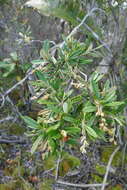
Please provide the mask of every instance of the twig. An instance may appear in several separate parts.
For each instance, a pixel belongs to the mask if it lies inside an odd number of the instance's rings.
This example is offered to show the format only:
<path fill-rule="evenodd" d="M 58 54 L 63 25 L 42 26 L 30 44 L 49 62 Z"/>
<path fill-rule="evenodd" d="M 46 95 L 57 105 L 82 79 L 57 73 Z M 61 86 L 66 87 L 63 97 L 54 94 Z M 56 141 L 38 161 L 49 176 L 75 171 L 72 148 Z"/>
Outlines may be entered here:
<path fill-rule="evenodd" d="M 13 117 L 9 117 L 11 116 L 7 117 L 3 119 L 0 120 L 0 123 L 7 122 L 5 121 L 13 120 L 15 118 Z"/>
<path fill-rule="evenodd" d="M 80 20 L 80 24 L 78 24 L 66 38 L 67 40 L 78 32 L 79 28 L 83 25 L 84 25 L 84 23 L 87 19 L 87 18 L 91 16 L 93 12 L 98 11 L 98 10 L 105 13 L 102 9 L 98 8 L 94 8 L 87 14 L 86 14 L 82 20 L 81 22 Z M 58 47 L 62 48 L 64 46 L 65 42 L 64 40 L 62 43 L 55 45 L 52 49 L 51 47 L 51 51 L 52 51 Z"/>
<path fill-rule="evenodd" d="M 92 13 L 98 10 L 100 10 L 104 12 L 104 11 L 98 8 L 93 8 L 88 14 L 84 16 L 84 17 L 80 23 L 81 24 L 77 25 L 67 37 L 66 39 L 68 39 L 72 36 L 75 35 L 81 26 L 84 25 L 85 22 L 88 17 L 92 15 Z M 63 47 L 64 43 L 65 45 L 65 40 L 61 45 Z"/>
<path fill-rule="evenodd" d="M 14 143 L 19 144 L 25 144 L 26 142 L 25 141 L 15 140 L 10 140 L 4 139 L 0 139 L 0 144 L 16 144 Z"/>
<path fill-rule="evenodd" d="M 19 86 L 23 84 L 28 78 L 30 75 L 34 73 L 34 70 L 31 70 L 26 76 L 12 87 L 6 91 L 3 95 L 5 97 L 9 94 L 15 89 Z"/>
<path fill-rule="evenodd" d="M 103 181 L 101 190 L 104 190 L 105 188 L 105 186 L 109 172 L 112 161 L 116 153 L 119 151 L 120 147 L 121 146 L 118 146 L 111 155 L 109 160 L 108 163 L 106 170 L 106 171 Z"/>
<path fill-rule="evenodd" d="M 95 39 L 100 42 L 103 46 L 104 47 L 108 50 L 108 52 L 112 55 L 111 49 L 109 47 L 105 42 L 102 41 L 104 40 L 101 40 L 97 33 L 96 33 L 85 23 L 82 25 L 90 32 L 91 32 Z"/>
<path fill-rule="evenodd" d="M 11 100 L 9 96 L 6 97 L 8 98 L 6 98 L 9 103 L 11 104 L 12 108 L 12 110 L 16 113 L 17 117 L 21 116 L 21 113 L 19 111 L 17 106 L 15 105 L 14 104 L 12 100 Z"/>
<path fill-rule="evenodd" d="M 21 80 L 9 89 L 5 92 L 6 93 L 1 94 L 2 100 L 1 99 L 0 101 L 2 101 L 1 106 L 2 107 L 3 107 L 5 100 L 6 97 L 15 89 L 20 85 L 22 85 L 28 78 L 33 72 L 34 71 L 32 71 L 27 74 L 29 75 L 27 75 Z"/>
<path fill-rule="evenodd" d="M 37 100 L 43 96 L 44 94 L 48 89 L 48 88 L 43 90 L 36 96 L 31 97 L 31 100 Z"/>
<path fill-rule="evenodd" d="M 101 184 L 79 184 L 71 183 L 59 180 L 56 181 L 56 182 L 63 185 L 77 187 L 82 188 L 95 187 L 100 187 L 103 185 Z M 104 184 L 107 186 L 108 184 L 109 183 Z"/>
<path fill-rule="evenodd" d="M 35 68 L 34 66 L 34 68 L 29 70 L 27 75 L 21 80 L 9 89 L 4 93 L 2 94 L 0 94 L 2 98 L 1 97 L 0 101 L 2 101 L 2 105 L 1 107 L 2 107 L 4 103 L 3 102 L 4 102 L 6 97 L 15 89 L 19 86 L 23 84 L 29 77 L 32 73 L 33 74 L 40 65 L 39 63 L 38 66 L 37 64 Z M 43 63 L 44 64 L 40 66 L 44 66 L 48 63 Z"/>
<path fill-rule="evenodd" d="M 59 167 L 61 160 L 61 155 L 63 150 L 64 144 L 65 143 L 61 143 L 60 146 L 60 151 L 59 155 L 56 166 L 56 171 L 55 180 L 59 179 L 58 178 L 59 172 Z"/>
<path fill-rule="evenodd" d="M 29 45 L 33 43 L 38 43 L 43 44 L 45 42 L 41 40 L 33 40 L 29 41 L 29 42 L 24 44 L 24 46 Z M 48 41 L 52 44 L 55 45 L 57 44 L 53 41 Z"/>
<path fill-rule="evenodd" d="M 0 101 L 2 102 L 0 106 L 1 109 L 3 107 L 5 102 L 5 98 L 1 92 L 0 94 L 1 98 Z"/>
<path fill-rule="evenodd" d="M 85 82 L 89 81 L 88 80 L 88 78 L 86 74 L 79 70 L 78 70 L 80 74 L 82 74 L 85 78 Z"/>
<path fill-rule="evenodd" d="M 58 178 L 59 172 L 59 167 L 61 159 L 61 154 L 59 154 L 59 155 L 56 166 L 56 171 L 55 180 L 59 179 Z"/>
<path fill-rule="evenodd" d="M 124 168 L 125 157 L 126 155 L 127 142 L 126 142 L 123 149 L 122 162 L 122 168 Z"/>
<path fill-rule="evenodd" d="M 54 170 L 56 168 L 54 167 L 50 169 L 43 172 L 43 175 L 47 174 Z"/>

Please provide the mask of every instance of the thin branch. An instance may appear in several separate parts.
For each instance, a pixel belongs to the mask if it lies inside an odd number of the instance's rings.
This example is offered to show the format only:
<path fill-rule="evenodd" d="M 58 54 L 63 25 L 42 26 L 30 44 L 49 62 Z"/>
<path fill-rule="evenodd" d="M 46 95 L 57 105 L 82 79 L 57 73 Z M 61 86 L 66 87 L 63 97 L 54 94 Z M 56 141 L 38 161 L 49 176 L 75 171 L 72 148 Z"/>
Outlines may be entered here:
<path fill-rule="evenodd" d="M 0 101 L 2 102 L 0 106 L 1 109 L 4 105 L 5 103 L 5 98 L 1 92 L 0 94 L 1 98 Z"/>
<path fill-rule="evenodd" d="M 93 8 L 88 14 L 84 16 L 84 17 L 80 23 L 81 24 L 77 25 L 67 37 L 68 40 L 71 36 L 72 36 L 76 34 L 80 27 L 85 23 L 86 19 L 92 15 L 92 13 L 98 10 L 104 11 L 98 8 Z"/>
<path fill-rule="evenodd" d="M 37 100 L 43 96 L 48 89 L 49 88 L 45 89 L 40 92 L 39 93 L 38 95 L 31 97 L 31 100 Z"/>
<path fill-rule="evenodd" d="M 100 187 L 103 185 L 101 184 L 79 184 L 71 183 L 59 180 L 56 181 L 56 182 L 63 185 L 69 186 L 82 188 L 95 187 Z M 108 184 L 109 183 L 104 184 L 107 186 Z"/>
<path fill-rule="evenodd" d="M 122 160 L 122 168 L 124 168 L 125 159 L 126 155 L 127 143 L 127 142 L 126 142 L 123 149 Z"/>
<path fill-rule="evenodd" d="M 19 86 L 23 84 L 28 78 L 30 75 L 34 73 L 34 70 L 31 71 L 21 80 L 17 83 L 11 88 L 6 91 L 3 95 L 5 97 L 9 94 L 15 89 Z"/>
<path fill-rule="evenodd" d="M 83 26 L 88 17 L 90 17 L 91 16 L 93 12 L 98 11 L 98 10 L 104 13 L 105 15 L 105 11 L 101 10 L 103 9 L 98 8 L 94 8 L 87 14 L 86 14 L 82 20 L 81 22 L 80 20 L 80 24 L 78 24 L 66 38 L 67 39 L 68 39 L 77 33 L 81 26 Z M 58 47 L 62 48 L 64 46 L 65 42 L 64 40 L 62 43 L 58 44 L 52 48 L 51 47 L 51 51 L 52 51 Z"/>
<path fill-rule="evenodd" d="M 25 141 L 17 140 L 10 140 L 4 139 L 0 139 L 0 144 L 25 144 L 26 142 Z"/>
<path fill-rule="evenodd" d="M 59 172 L 59 167 L 61 160 L 62 155 L 61 157 L 64 146 L 64 143 L 61 143 L 60 146 L 60 151 L 59 155 L 56 166 L 56 171 L 55 180 L 59 179 L 58 178 Z"/>
<path fill-rule="evenodd" d="M 90 32 L 91 32 L 95 39 L 100 42 L 103 46 L 104 47 L 107 49 L 111 56 L 112 54 L 111 49 L 109 47 L 105 42 L 102 41 L 104 40 L 101 40 L 97 33 L 96 33 L 85 23 L 83 24 L 86 29 Z"/>
<path fill-rule="evenodd" d="M 56 166 L 56 171 L 55 180 L 59 179 L 58 178 L 59 172 L 59 167 L 61 159 L 61 154 L 59 154 L 59 155 Z"/>
<path fill-rule="evenodd" d="M 7 117 L 3 119 L 0 120 L 0 124 L 10 120 L 13 120 L 15 118 L 13 117 L 9 117 L 11 116 Z"/>
<path fill-rule="evenodd" d="M 29 42 L 24 44 L 24 46 L 29 45 L 33 43 L 38 43 L 43 44 L 44 43 L 44 39 L 43 41 L 41 40 L 33 40 L 29 41 Z M 52 44 L 55 45 L 57 44 L 53 41 L 48 41 Z"/>
<path fill-rule="evenodd" d="M 2 101 L 2 105 L 1 103 L 2 106 L 0 107 L 2 107 L 4 103 L 3 102 L 4 102 L 6 97 L 14 90 L 19 86 L 23 84 L 29 77 L 29 76 L 33 74 L 40 65 L 40 64 L 39 64 L 34 68 L 29 70 L 27 75 L 21 80 L 9 89 L 4 93 L 2 94 L 0 94 L 2 98 L 1 97 L 0 101 Z M 42 66 L 44 66 L 48 63 L 44 63 L 42 64 L 41 65 Z"/>
<path fill-rule="evenodd" d="M 54 170 L 56 168 L 54 167 L 50 169 L 43 172 L 43 175 L 47 174 Z"/>
<path fill-rule="evenodd" d="M 7 100 L 11 105 L 13 112 L 16 113 L 17 117 L 21 116 L 21 113 L 19 111 L 17 106 L 15 105 L 14 104 L 12 100 L 11 100 L 9 96 L 7 96 L 6 100 L 7 98 Z"/>
<path fill-rule="evenodd" d="M 103 181 L 101 190 L 104 190 L 106 185 L 105 185 L 107 180 L 110 168 L 111 164 L 116 153 L 119 151 L 120 147 L 121 146 L 118 146 L 111 155 L 109 160 L 108 163 L 106 170 L 106 171 Z"/>

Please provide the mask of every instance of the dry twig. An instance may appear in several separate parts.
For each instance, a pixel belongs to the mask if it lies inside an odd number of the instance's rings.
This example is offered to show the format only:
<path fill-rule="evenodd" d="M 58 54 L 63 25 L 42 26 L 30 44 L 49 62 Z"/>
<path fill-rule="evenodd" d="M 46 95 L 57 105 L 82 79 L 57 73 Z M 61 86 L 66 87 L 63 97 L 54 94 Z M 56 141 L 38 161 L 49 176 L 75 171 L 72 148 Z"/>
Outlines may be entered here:
<path fill-rule="evenodd" d="M 59 167 L 61 159 L 61 154 L 60 154 L 58 159 L 57 162 L 56 167 L 56 171 L 55 180 L 59 179 L 58 178 L 59 172 Z"/>
<path fill-rule="evenodd" d="M 109 159 L 108 164 L 107 166 L 105 175 L 103 181 L 101 190 L 104 190 L 106 185 L 105 185 L 107 180 L 110 168 L 112 161 L 116 153 L 119 151 L 120 147 L 121 146 L 118 146 L 111 155 Z"/>
<path fill-rule="evenodd" d="M 10 140 L 4 139 L 0 139 L 0 144 L 23 144 L 27 143 L 23 140 L 24 141 L 20 140 Z"/>
<path fill-rule="evenodd" d="M 7 121 L 12 120 L 15 118 L 13 117 L 9 116 L 5 118 L 0 120 L 0 123 L 3 123 Z"/>
<path fill-rule="evenodd" d="M 66 39 L 68 40 L 70 38 L 78 32 L 79 30 L 84 24 L 88 17 L 89 17 L 94 13 L 92 12 L 99 11 L 100 11 L 104 13 L 105 15 L 105 13 L 102 9 L 98 8 L 94 8 L 90 11 L 89 12 L 89 13 L 84 16 L 84 17 L 80 22 L 71 32 L 67 37 Z M 62 43 L 55 45 L 52 49 L 51 47 L 51 51 L 52 51 L 58 47 L 62 48 L 64 46 L 65 42 L 64 40 Z"/>
<path fill-rule="evenodd" d="M 23 84 L 27 79 L 28 81 L 29 76 L 33 74 L 40 65 L 41 64 L 39 64 L 34 68 L 30 69 L 27 74 L 24 78 L 14 85 L 4 93 L 0 94 L 2 98 L 0 100 L 1 102 L 2 100 L 1 107 L 3 107 L 5 100 L 6 97 L 14 90 L 19 86 Z M 48 63 L 44 63 L 42 64 L 41 65 L 42 66 L 46 66 L 44 65 Z"/>
<path fill-rule="evenodd" d="M 101 184 L 76 184 L 63 181 L 59 180 L 55 182 L 57 182 L 57 183 L 68 186 L 77 187 L 82 188 L 95 187 L 100 187 L 103 185 Z M 104 185 L 106 186 L 109 184 L 107 183 Z"/>

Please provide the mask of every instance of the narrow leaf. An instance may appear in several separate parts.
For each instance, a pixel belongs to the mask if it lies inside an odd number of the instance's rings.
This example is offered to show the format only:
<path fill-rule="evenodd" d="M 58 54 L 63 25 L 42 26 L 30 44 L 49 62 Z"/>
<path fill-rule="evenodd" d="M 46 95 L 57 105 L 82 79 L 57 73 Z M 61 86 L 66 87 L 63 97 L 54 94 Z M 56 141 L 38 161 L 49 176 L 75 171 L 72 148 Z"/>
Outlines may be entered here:
<path fill-rule="evenodd" d="M 68 113 L 68 104 L 69 103 L 65 102 L 64 101 L 63 108 L 64 113 Z"/>
<path fill-rule="evenodd" d="M 89 135 L 93 136 L 95 138 L 99 137 L 98 136 L 95 130 L 92 128 L 88 126 L 85 127 L 87 128 L 85 128 Z"/>
<path fill-rule="evenodd" d="M 42 136 L 38 136 L 38 137 L 33 144 L 32 148 L 31 149 L 31 154 L 33 154 L 42 140 Z"/>
<path fill-rule="evenodd" d="M 57 130 L 60 125 L 59 123 L 56 125 L 54 125 L 50 127 L 47 129 L 47 133 L 49 133 L 49 132 Z"/>
<path fill-rule="evenodd" d="M 39 80 L 43 80 L 41 81 L 47 82 L 47 78 L 45 78 L 44 74 L 40 71 L 36 71 L 37 77 L 38 75 Z"/>
<path fill-rule="evenodd" d="M 96 98 L 99 98 L 100 96 L 99 88 L 97 83 L 93 80 L 91 82 L 91 88 L 92 92 Z"/>
<path fill-rule="evenodd" d="M 63 119 L 66 121 L 73 123 L 76 123 L 77 121 L 77 120 L 71 117 L 67 116 L 66 115 Z"/>
<path fill-rule="evenodd" d="M 65 129 L 68 133 L 73 134 L 79 134 L 81 130 L 80 128 L 76 127 L 69 127 Z"/>
<path fill-rule="evenodd" d="M 35 129 L 36 129 L 39 125 L 36 121 L 31 118 L 27 116 L 22 116 L 22 118 L 28 126 L 29 127 Z"/>
<path fill-rule="evenodd" d="M 95 112 L 96 111 L 96 107 L 91 105 L 92 106 L 86 106 L 83 108 L 83 112 L 86 113 Z"/>
<path fill-rule="evenodd" d="M 105 105 L 105 106 L 110 107 L 116 106 L 120 106 L 124 104 L 124 102 L 120 102 L 116 101 L 118 102 L 113 102 L 106 104 Z"/>

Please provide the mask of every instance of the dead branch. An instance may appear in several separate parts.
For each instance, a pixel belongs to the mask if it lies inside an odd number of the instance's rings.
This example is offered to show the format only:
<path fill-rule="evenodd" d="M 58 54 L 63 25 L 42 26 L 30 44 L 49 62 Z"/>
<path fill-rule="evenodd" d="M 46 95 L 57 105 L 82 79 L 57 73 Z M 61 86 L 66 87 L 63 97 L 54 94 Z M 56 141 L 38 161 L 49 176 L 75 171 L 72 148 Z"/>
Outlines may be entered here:
<path fill-rule="evenodd" d="M 5 118 L 0 120 L 0 123 L 5 123 L 3 122 L 9 121 L 14 119 L 14 117 L 9 116 Z"/>
<path fill-rule="evenodd" d="M 56 181 L 56 182 L 63 185 L 69 186 L 82 188 L 95 187 L 100 187 L 103 185 L 101 184 L 76 184 L 63 181 L 59 180 Z M 106 186 L 109 184 L 107 183 L 104 185 Z"/>
<path fill-rule="evenodd" d="M 0 139 L 0 144 L 26 144 L 26 141 L 22 140 L 24 141 L 18 140 L 10 140 L 4 139 Z"/>
<path fill-rule="evenodd" d="M 103 181 L 101 190 L 104 190 L 106 185 L 105 185 L 107 180 L 110 168 L 111 164 L 116 153 L 119 151 L 120 147 L 121 146 L 118 146 L 111 155 L 109 159 L 108 164 L 107 166 L 105 175 Z"/>
<path fill-rule="evenodd" d="M 27 79 L 28 81 L 28 79 L 30 76 L 31 75 L 35 72 L 38 67 L 40 66 L 40 64 L 37 65 L 37 66 L 29 70 L 28 73 L 24 78 L 14 85 L 9 89 L 5 92 L 0 94 L 2 98 L 0 100 L 1 102 L 2 100 L 1 107 L 3 107 L 5 100 L 6 97 L 14 90 L 19 86 L 23 84 Z M 41 66 L 44 66 L 48 63 L 43 63 L 42 65 L 41 63 Z"/>

